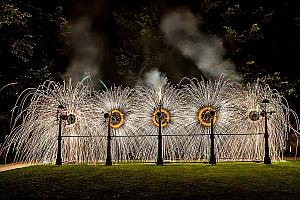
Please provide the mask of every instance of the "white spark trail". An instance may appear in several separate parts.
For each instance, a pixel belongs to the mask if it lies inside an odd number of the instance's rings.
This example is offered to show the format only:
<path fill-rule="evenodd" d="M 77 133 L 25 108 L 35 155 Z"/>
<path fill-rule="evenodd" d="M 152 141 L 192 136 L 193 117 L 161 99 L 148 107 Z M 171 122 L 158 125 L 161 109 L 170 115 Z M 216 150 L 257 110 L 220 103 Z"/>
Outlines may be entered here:
<path fill-rule="evenodd" d="M 240 83 L 230 81 L 223 73 L 217 80 L 193 79 L 183 78 L 178 85 L 173 85 L 165 79 L 161 78 L 159 73 L 155 73 L 156 81 L 138 85 L 133 88 L 118 86 L 108 88 L 104 91 L 93 91 L 90 76 L 73 86 L 71 80 L 60 83 L 48 80 L 36 88 L 28 88 L 21 93 L 12 111 L 11 132 L 0 147 L 0 154 L 6 156 L 13 152 L 15 162 L 38 163 L 53 163 L 56 159 L 58 144 L 59 115 L 62 114 L 66 116 L 62 124 L 62 154 L 63 162 L 88 163 L 102 162 L 106 159 L 107 149 L 108 121 L 104 117 L 104 112 L 109 114 L 112 139 L 112 160 L 117 161 L 152 161 L 157 159 L 158 113 L 162 114 L 163 160 L 207 161 L 210 156 L 210 143 L 211 119 L 214 125 L 216 159 L 221 160 L 263 160 L 264 154 L 265 108 L 267 112 L 270 156 L 272 160 L 282 160 L 286 141 L 291 131 L 299 138 L 299 120 L 297 115 L 288 105 L 286 99 L 275 90 L 266 85 L 262 85 L 258 83 L 244 85 Z M 63 106 L 64 110 L 59 113 L 58 106 Z M 266 98 L 270 103 L 261 103 Z M 215 111 L 215 115 L 211 116 L 211 111 Z M 292 119 L 295 125 L 290 124 Z"/>

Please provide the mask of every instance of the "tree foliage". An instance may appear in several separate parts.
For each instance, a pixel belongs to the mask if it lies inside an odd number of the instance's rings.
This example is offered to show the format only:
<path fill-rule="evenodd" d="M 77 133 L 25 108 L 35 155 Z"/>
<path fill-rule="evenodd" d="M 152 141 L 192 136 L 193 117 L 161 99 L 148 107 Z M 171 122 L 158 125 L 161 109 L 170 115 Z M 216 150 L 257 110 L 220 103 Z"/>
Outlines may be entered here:
<path fill-rule="evenodd" d="M 117 30 L 118 42 L 114 49 L 115 65 L 117 65 L 118 73 L 125 81 L 129 85 L 133 85 L 141 78 L 144 71 L 159 66 L 159 57 L 165 54 L 164 50 L 160 48 L 162 37 L 158 30 L 159 18 L 159 14 L 160 12 L 157 3 L 153 2 L 141 1 L 144 2 L 137 5 L 135 0 L 134 2 L 119 4 L 114 8 L 113 15 L 117 25 Z"/>
<path fill-rule="evenodd" d="M 47 79 L 58 79 L 58 73 L 61 69 L 60 62 L 62 56 L 59 50 L 64 48 L 65 42 L 68 35 L 66 27 L 68 23 L 65 19 L 62 13 L 62 7 L 54 1 L 41 2 L 37 0 L 28 0 L 24 1 L 12 0 L 1 0 L 0 5 L 0 89 L 3 88 L 0 92 L 1 107 L 0 112 L 0 118 L 2 126 L 2 132 L 8 129 L 8 121 L 10 117 L 9 111 L 12 109 L 18 95 L 26 88 L 31 87 L 35 87 Z M 12 83 L 16 83 L 6 87 L 5 86 Z"/>

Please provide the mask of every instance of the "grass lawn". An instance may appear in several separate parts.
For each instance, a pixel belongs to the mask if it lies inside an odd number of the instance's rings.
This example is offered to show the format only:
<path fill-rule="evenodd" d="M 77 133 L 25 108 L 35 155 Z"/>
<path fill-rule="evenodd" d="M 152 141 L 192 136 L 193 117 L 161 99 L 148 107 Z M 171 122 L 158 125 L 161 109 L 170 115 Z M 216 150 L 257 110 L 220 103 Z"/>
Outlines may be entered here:
<path fill-rule="evenodd" d="M 274 162 L 270 165 L 265 165 L 261 163 L 237 162 L 220 162 L 215 165 L 211 165 L 203 163 L 172 163 L 159 166 L 152 164 L 115 164 L 112 166 L 106 166 L 102 164 L 94 165 L 65 165 L 61 166 L 49 165 L 39 165 L 16 169 L 8 171 L 0 172 L 0 199 L 23 199 L 27 198 L 36 199 L 146 199 L 300 199 L 300 161 L 290 161 L 286 162 Z"/>

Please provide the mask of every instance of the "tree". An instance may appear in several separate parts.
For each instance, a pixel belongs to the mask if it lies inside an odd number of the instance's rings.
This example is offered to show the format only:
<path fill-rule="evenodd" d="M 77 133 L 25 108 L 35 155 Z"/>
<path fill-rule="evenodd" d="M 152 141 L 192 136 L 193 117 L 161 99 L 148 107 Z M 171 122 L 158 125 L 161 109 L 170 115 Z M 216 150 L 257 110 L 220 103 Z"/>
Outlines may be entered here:
<path fill-rule="evenodd" d="M 12 109 L 17 97 L 25 88 L 32 87 L 36 87 L 47 79 L 54 79 L 59 80 L 59 71 L 62 71 L 59 60 L 63 60 L 59 50 L 64 48 L 66 37 L 67 39 L 67 22 L 62 14 L 62 8 L 57 2 L 53 1 L 41 2 L 37 0 L 28 0 L 24 1 L 12 0 L 2 0 L 0 3 L 0 88 L 11 83 L 16 83 L 9 86 L 0 91 L 0 99 L 1 105 L 0 116 L 1 124 L 5 127 L 2 127 L 4 132 L 8 132 L 10 115 L 9 111 Z M 6 133 L 0 133 L 3 135 Z"/>
<path fill-rule="evenodd" d="M 134 1 L 129 3 L 127 2 L 118 4 L 114 9 L 113 14 L 117 28 L 117 42 L 114 47 L 114 51 L 115 59 L 114 64 L 117 65 L 118 73 L 128 85 L 134 85 L 138 80 L 142 78 L 144 72 L 149 69 L 159 66 L 159 58 L 166 53 L 161 48 L 161 36 L 158 29 L 160 11 L 156 1 L 151 2 L 143 1 L 140 2 Z"/>
<path fill-rule="evenodd" d="M 223 1 L 208 0 L 203 2 L 197 12 L 202 13 L 205 24 L 203 25 L 206 31 L 217 35 L 223 39 L 227 52 L 226 56 L 232 59 L 237 67 L 237 70 L 245 77 L 244 82 L 251 82 L 255 81 L 259 78 L 260 80 L 281 92 L 288 100 L 293 109 L 300 111 L 298 100 L 300 93 L 299 80 L 300 76 L 295 71 L 295 63 L 297 63 L 297 54 L 300 50 L 299 40 L 300 30 L 300 20 L 299 13 L 295 10 L 296 5 L 295 2 L 289 0 L 269 1 L 241 1 L 243 0 Z"/>

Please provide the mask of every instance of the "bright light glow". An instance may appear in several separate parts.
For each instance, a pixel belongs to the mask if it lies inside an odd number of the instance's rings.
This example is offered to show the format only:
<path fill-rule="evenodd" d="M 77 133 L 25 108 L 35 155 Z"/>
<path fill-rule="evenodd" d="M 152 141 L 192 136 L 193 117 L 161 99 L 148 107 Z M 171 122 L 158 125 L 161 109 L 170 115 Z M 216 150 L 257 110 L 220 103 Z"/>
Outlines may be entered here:
<path fill-rule="evenodd" d="M 117 129 L 121 127 L 123 125 L 124 121 L 124 115 L 120 110 L 116 109 L 115 109 L 111 111 L 111 121 L 110 126 L 115 129 Z"/>
<path fill-rule="evenodd" d="M 159 120 L 157 115 L 159 114 L 157 113 L 161 113 L 161 127 L 163 127 L 167 126 L 170 121 L 170 115 L 169 111 L 165 110 L 167 109 L 161 108 L 160 109 L 156 109 L 153 113 L 152 117 L 152 121 L 155 126 L 159 127 Z"/>
<path fill-rule="evenodd" d="M 279 160 L 283 158 L 283 153 L 288 134 L 290 130 L 299 135 L 299 122 L 297 114 L 290 109 L 284 98 L 279 93 L 268 86 L 257 83 L 244 85 L 236 82 L 231 82 L 222 75 L 219 79 L 212 81 L 184 78 L 177 86 L 165 81 L 159 85 L 148 84 L 140 85 L 133 88 L 112 87 L 103 91 L 93 91 L 89 76 L 72 87 L 71 80 L 62 84 L 48 80 L 37 88 L 26 89 L 19 97 L 13 110 L 12 127 L 11 132 L 6 138 L 0 149 L 1 154 L 15 153 L 15 162 L 27 162 L 54 163 L 56 159 L 59 115 L 67 115 L 62 124 L 62 154 L 63 162 L 89 163 L 102 162 L 106 159 L 106 153 L 108 122 L 103 113 L 107 113 L 111 116 L 112 154 L 112 159 L 117 161 L 146 160 L 156 160 L 157 150 L 158 121 L 156 114 L 161 110 L 162 114 L 163 156 L 164 160 L 189 160 L 208 161 L 210 154 L 210 122 L 208 116 L 210 110 L 215 111 L 214 122 L 215 145 L 216 159 L 221 160 L 263 160 L 264 154 L 264 118 L 262 114 L 266 108 L 268 119 L 268 124 L 270 155 L 272 160 Z M 295 127 L 291 126 L 290 117 L 294 117 Z M 270 103 L 262 103 L 262 99 L 268 99 Z M 57 109 L 60 105 L 64 107 L 61 111 Z"/>
<path fill-rule="evenodd" d="M 210 111 L 214 111 L 214 109 L 210 107 L 204 107 L 200 109 L 198 113 L 198 119 L 201 125 L 208 127 L 211 126 L 211 122 L 210 119 L 211 121 Z M 215 124 L 217 120 L 217 114 L 216 112 L 213 118 L 213 123 Z"/>

